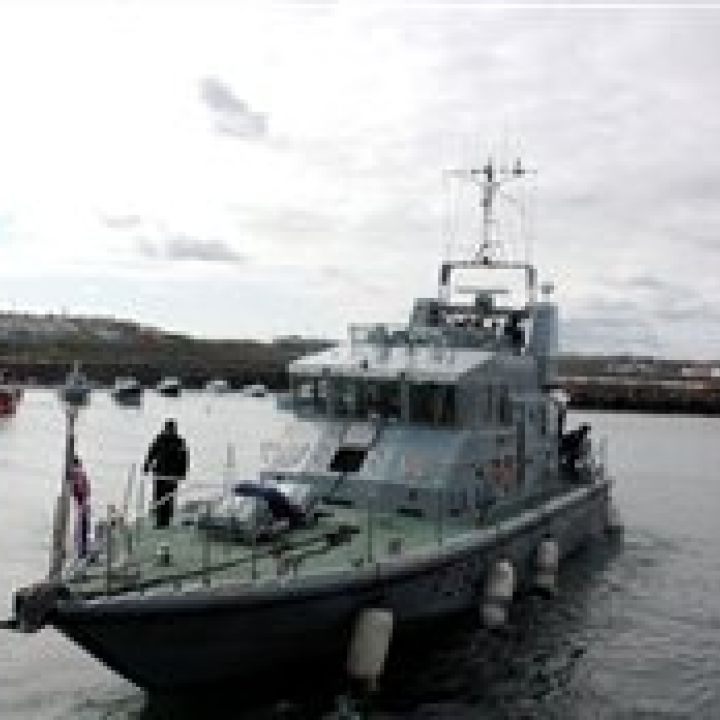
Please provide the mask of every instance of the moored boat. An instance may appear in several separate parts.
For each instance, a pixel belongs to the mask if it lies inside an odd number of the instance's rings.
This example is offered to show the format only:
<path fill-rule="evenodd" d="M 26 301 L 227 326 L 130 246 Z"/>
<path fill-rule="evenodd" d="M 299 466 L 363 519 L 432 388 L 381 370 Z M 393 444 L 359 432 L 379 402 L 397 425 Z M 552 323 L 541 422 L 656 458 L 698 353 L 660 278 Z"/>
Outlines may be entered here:
<path fill-rule="evenodd" d="M 469 174 L 480 187 L 485 221 L 482 242 L 470 256 L 447 260 L 441 264 L 437 297 L 417 299 L 407 324 L 351 326 L 345 343 L 290 363 L 290 390 L 283 402 L 294 418 L 256 478 L 202 490 L 183 487 L 175 524 L 156 529 L 143 511 L 132 517 L 133 497 L 148 497 L 140 485 L 127 494 L 123 512 L 110 509 L 89 559 L 67 561 L 62 539 L 67 515 L 67 475 L 58 505 L 49 580 L 15 593 L 16 626 L 27 631 L 51 624 L 118 673 L 147 689 L 167 691 L 228 680 L 280 684 L 296 667 L 346 667 L 354 678 L 373 684 L 381 673 L 395 633 L 472 609 L 487 627 L 502 627 L 514 600 L 525 591 L 555 592 L 562 559 L 616 527 L 611 507 L 611 482 L 601 447 L 591 439 L 588 425 L 566 432 L 564 400 L 552 391 L 557 340 L 557 309 L 547 285 L 538 294 L 537 271 L 527 262 L 500 258 L 491 215 L 498 188 L 523 178 L 521 165 L 503 173 L 490 164 Z M 456 274 L 504 277 L 507 271 L 519 273 L 524 281 L 524 299 L 511 305 L 495 283 L 473 286 L 470 299 L 457 299 Z M 69 425 L 68 458 L 75 439 Z"/>
<path fill-rule="evenodd" d="M 158 394 L 168 397 L 177 397 L 181 394 L 182 388 L 181 381 L 175 377 L 166 377 L 159 382 L 156 388 Z"/>
<path fill-rule="evenodd" d="M 267 394 L 267 389 L 265 385 L 258 383 L 254 383 L 246 386 L 242 388 L 242 394 L 247 397 L 255 397 L 253 398 L 265 397 Z"/>
<path fill-rule="evenodd" d="M 22 396 L 22 390 L 15 384 L 10 381 L 8 376 L 4 371 L 0 371 L 0 417 L 8 417 L 15 414 L 18 404 Z"/>
<path fill-rule="evenodd" d="M 133 377 L 118 377 L 111 391 L 112 398 L 120 404 L 129 405 L 138 405 L 142 400 L 143 388 L 139 381 Z"/>
<path fill-rule="evenodd" d="M 67 375 L 63 384 L 59 389 L 59 393 L 62 400 L 69 405 L 76 406 L 87 404 L 89 402 L 92 389 L 87 377 L 80 369 L 80 364 L 75 362 L 72 371 Z"/>
<path fill-rule="evenodd" d="M 213 394 L 224 394 L 229 393 L 231 389 L 230 385 L 227 380 L 220 378 L 216 379 L 213 379 L 208 382 L 205 387 L 206 391 Z"/>

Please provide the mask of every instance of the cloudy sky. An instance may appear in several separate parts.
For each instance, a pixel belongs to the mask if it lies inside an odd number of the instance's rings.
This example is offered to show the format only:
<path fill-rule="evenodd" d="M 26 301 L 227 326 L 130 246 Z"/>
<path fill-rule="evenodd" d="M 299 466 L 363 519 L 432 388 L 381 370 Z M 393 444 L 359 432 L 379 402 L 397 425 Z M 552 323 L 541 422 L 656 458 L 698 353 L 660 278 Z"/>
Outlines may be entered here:
<path fill-rule="evenodd" d="M 637 5 L 630 8 L 449 3 L 339 2 L 293 3 L 7 1 L 0 5 L 0 309 L 114 315 L 202 336 L 263 338 L 292 333 L 338 337 L 348 321 L 402 320 L 413 296 L 434 294 L 437 262 L 447 241 L 462 241 L 474 218 L 458 223 L 467 195 L 441 171 L 482 163 L 489 149 L 508 158 L 518 150 L 539 173 L 525 192 L 534 256 L 561 301 L 565 349 L 720 358 L 720 9 Z"/>

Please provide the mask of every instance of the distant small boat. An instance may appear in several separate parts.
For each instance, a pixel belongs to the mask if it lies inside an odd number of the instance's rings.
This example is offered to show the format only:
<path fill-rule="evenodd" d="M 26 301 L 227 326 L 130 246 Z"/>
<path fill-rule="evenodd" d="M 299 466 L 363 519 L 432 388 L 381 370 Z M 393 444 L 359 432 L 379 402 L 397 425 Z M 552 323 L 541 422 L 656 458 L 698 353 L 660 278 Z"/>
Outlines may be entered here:
<path fill-rule="evenodd" d="M 169 397 L 177 397 L 180 395 L 182 387 L 179 379 L 174 377 L 168 377 L 162 379 L 160 383 L 157 385 L 156 389 L 159 394 Z"/>
<path fill-rule="evenodd" d="M 143 388 L 137 379 L 130 377 L 121 377 L 116 379 L 115 385 L 111 391 L 111 397 L 120 404 L 135 405 L 139 404 L 142 398 Z"/>
<path fill-rule="evenodd" d="M 90 399 L 91 387 L 85 374 L 80 371 L 79 363 L 76 362 L 71 372 L 66 376 L 65 383 L 60 387 L 59 391 L 61 399 L 70 405 L 82 405 L 87 403 Z"/>
<path fill-rule="evenodd" d="M 231 390 L 230 386 L 227 380 L 223 379 L 214 379 L 207 382 L 205 387 L 206 391 L 211 393 L 218 394 L 225 394 Z"/>
<path fill-rule="evenodd" d="M 267 395 L 267 389 L 265 385 L 259 384 L 251 384 L 243 388 L 243 395 L 250 397 L 263 397 Z"/>
<path fill-rule="evenodd" d="M 6 373 L 0 371 L 0 417 L 8 417 L 14 415 L 19 401 L 22 396 L 22 391 L 7 379 Z"/>

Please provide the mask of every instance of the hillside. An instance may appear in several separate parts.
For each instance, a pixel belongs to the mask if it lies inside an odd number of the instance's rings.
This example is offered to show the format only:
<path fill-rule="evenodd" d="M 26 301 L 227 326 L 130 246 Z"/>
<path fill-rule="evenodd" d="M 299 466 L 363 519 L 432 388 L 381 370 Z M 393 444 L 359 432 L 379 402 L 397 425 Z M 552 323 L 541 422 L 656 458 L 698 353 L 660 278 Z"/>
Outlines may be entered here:
<path fill-rule="evenodd" d="M 131 322 L 104 318 L 20 315 L 1 314 L 0 319 L 0 366 L 21 382 L 35 381 L 44 384 L 60 382 L 75 362 L 79 362 L 90 378 L 100 384 L 111 384 L 118 375 L 133 375 L 145 384 L 155 384 L 163 375 L 178 375 L 187 386 L 200 386 L 210 378 L 221 377 L 238 386 L 251 382 L 261 382 L 271 387 L 281 387 L 286 384 L 285 369 L 288 362 L 298 356 L 327 346 L 329 342 L 289 337 L 267 342 L 251 340 L 207 340 L 163 331 Z"/>
<path fill-rule="evenodd" d="M 60 383 L 76 360 L 92 380 L 99 385 L 111 385 L 118 376 L 133 375 L 145 385 L 154 385 L 165 375 L 179 376 L 186 387 L 202 387 L 210 378 L 225 378 L 234 388 L 258 381 L 274 389 L 287 388 L 286 366 L 292 359 L 330 345 L 330 341 L 294 337 L 278 338 L 270 342 L 251 340 L 208 340 L 167 332 L 128 321 L 102 318 L 0 314 L 0 370 L 5 369 L 18 381 L 51 384 Z M 569 393 L 572 406 L 577 408 L 718 414 L 720 410 L 720 362 L 696 362 L 647 357 L 604 355 L 565 355 L 559 357 L 557 385 Z"/>

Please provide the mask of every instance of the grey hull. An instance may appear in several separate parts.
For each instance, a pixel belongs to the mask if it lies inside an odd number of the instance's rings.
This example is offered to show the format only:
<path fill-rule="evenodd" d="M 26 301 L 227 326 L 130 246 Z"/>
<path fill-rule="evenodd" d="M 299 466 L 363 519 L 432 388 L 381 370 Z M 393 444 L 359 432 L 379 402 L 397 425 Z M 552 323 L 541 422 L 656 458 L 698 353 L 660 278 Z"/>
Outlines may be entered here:
<path fill-rule="evenodd" d="M 521 589 L 530 584 L 535 550 L 542 537 L 549 535 L 557 539 L 563 557 L 605 530 L 609 498 L 608 484 L 602 483 L 572 491 L 563 498 L 457 541 L 450 541 L 423 557 L 405 558 L 338 575 L 254 587 L 205 589 L 195 592 L 103 599 L 90 602 L 61 601 L 52 617 L 53 625 L 115 671 L 145 689 L 166 691 L 235 679 L 247 682 L 270 675 L 280 683 L 283 670 L 322 660 L 342 669 L 353 622 L 361 608 L 386 607 L 393 610 L 397 629 L 411 628 L 417 623 L 477 607 L 489 564 L 499 558 L 511 559 L 517 570 Z"/>

